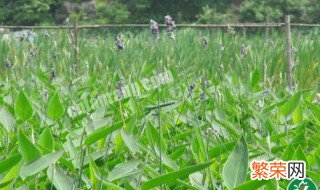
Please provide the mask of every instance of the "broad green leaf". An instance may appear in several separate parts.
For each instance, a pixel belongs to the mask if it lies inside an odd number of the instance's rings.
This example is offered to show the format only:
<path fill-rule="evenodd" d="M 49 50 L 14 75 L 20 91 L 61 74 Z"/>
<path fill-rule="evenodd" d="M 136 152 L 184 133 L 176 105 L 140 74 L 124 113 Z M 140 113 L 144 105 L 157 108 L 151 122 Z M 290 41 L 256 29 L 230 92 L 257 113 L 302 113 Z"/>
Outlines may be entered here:
<path fill-rule="evenodd" d="M 45 169 L 55 162 L 63 155 L 64 151 L 62 150 L 59 151 L 45 155 L 34 161 L 25 165 L 23 165 L 20 171 L 20 175 L 23 179 L 27 177 L 38 173 L 44 169 Z"/>
<path fill-rule="evenodd" d="M 248 165 L 248 154 L 247 145 L 245 140 L 244 137 L 242 137 L 227 160 L 223 168 L 222 174 L 224 183 L 228 189 L 232 189 L 241 184 L 245 182 L 246 178 L 247 171 Z"/>
<path fill-rule="evenodd" d="M 282 115 L 286 117 L 288 116 L 296 109 L 300 102 L 301 96 L 301 92 L 298 92 L 296 93 L 288 99 L 286 103 L 285 104 L 281 106 L 279 111 L 280 115 Z"/>
<path fill-rule="evenodd" d="M 308 107 L 313 112 L 315 117 L 319 120 L 320 120 L 320 107 L 317 106 L 310 102 L 306 100 L 304 102 L 305 104 L 304 105 Z"/>
<path fill-rule="evenodd" d="M 209 156 L 210 158 L 218 156 L 227 152 L 233 150 L 233 149 L 237 143 L 236 141 L 232 141 L 234 142 L 222 143 L 217 146 L 216 146 L 209 150 Z"/>
<path fill-rule="evenodd" d="M 131 152 L 135 153 L 139 152 L 139 146 L 137 141 L 133 135 L 128 133 L 123 129 L 121 131 L 121 136 L 123 140 L 123 141 L 129 149 Z"/>
<path fill-rule="evenodd" d="M 14 107 L 15 113 L 15 115 L 23 121 L 23 122 L 29 120 L 33 115 L 33 110 L 31 105 L 29 101 L 23 91 L 22 92 L 21 90 L 16 98 Z"/>
<path fill-rule="evenodd" d="M 125 163 L 121 163 L 116 166 L 113 169 L 109 174 L 107 178 L 108 181 L 115 181 L 115 180 L 123 178 L 131 175 L 136 172 L 140 163 L 140 161 L 138 160 L 134 160 Z"/>
<path fill-rule="evenodd" d="M 71 179 L 62 172 L 58 167 L 54 166 L 50 166 L 47 171 L 47 175 L 49 179 L 53 184 L 56 189 L 59 190 L 69 190 L 74 189 L 74 185 Z"/>
<path fill-rule="evenodd" d="M 64 109 L 61 103 L 58 95 L 56 93 L 50 100 L 47 106 L 47 114 L 49 118 L 55 121 L 60 119 L 63 115 L 64 113 Z"/>
<path fill-rule="evenodd" d="M 203 136 L 201 135 L 199 130 L 195 130 L 195 138 L 197 141 L 198 146 L 199 150 L 198 149 L 199 158 L 200 162 L 204 162 L 207 161 L 205 152 L 206 152 L 205 148 L 206 146 L 204 144 L 203 140 Z"/>
<path fill-rule="evenodd" d="M 23 133 L 24 132 L 19 131 L 18 136 L 18 143 L 21 154 L 26 164 L 41 157 L 41 153 L 40 152 L 37 148 Z"/>
<path fill-rule="evenodd" d="M 277 189 L 278 185 L 278 181 L 274 180 L 269 180 L 269 183 L 265 184 L 265 190 L 273 190 Z"/>
<path fill-rule="evenodd" d="M 170 172 L 154 178 L 146 182 L 142 185 L 141 189 L 144 190 L 150 189 L 158 186 L 162 184 L 164 184 L 172 182 L 178 179 L 183 179 L 187 177 L 191 174 L 198 171 L 202 170 L 206 168 L 212 164 L 212 162 L 206 162 L 208 163 L 204 163 L 187 167 L 176 171 Z"/>
<path fill-rule="evenodd" d="M 294 144 L 301 143 L 306 140 L 306 130 L 304 130 L 300 132 L 294 137 L 293 138 L 291 141 L 291 144 Z"/>
<path fill-rule="evenodd" d="M 18 164 L 11 168 L 9 172 L 3 177 L 0 183 L 1 184 L 6 184 L 4 183 L 8 184 L 6 186 L 1 188 L 1 190 L 11 190 L 13 185 L 16 180 L 18 176 L 18 174 L 23 163 L 21 160 Z M 9 181 L 11 181 L 10 183 L 6 183 Z"/>
<path fill-rule="evenodd" d="M 39 138 L 39 145 L 40 145 L 46 150 L 43 152 L 48 153 L 52 152 L 52 151 L 54 147 L 54 141 L 49 128 L 45 128 L 41 134 Z"/>
<path fill-rule="evenodd" d="M 319 156 L 316 154 L 314 154 L 314 158 L 316 163 L 318 167 L 319 169 L 320 167 L 320 156 Z"/>
<path fill-rule="evenodd" d="M 294 153 L 293 159 L 296 160 L 302 160 L 306 162 L 306 167 L 307 169 L 309 165 L 308 164 L 307 158 L 302 148 L 300 147 L 302 146 L 298 146 L 298 147 Z"/>
<path fill-rule="evenodd" d="M 240 185 L 233 189 L 234 190 L 246 190 L 253 189 L 251 190 L 257 189 L 271 182 L 268 180 L 251 180 L 253 181 L 248 181 Z"/>
<path fill-rule="evenodd" d="M 184 154 L 185 151 L 187 150 L 186 145 L 178 149 L 168 156 L 173 160 L 177 160 L 176 159 L 180 158 L 181 155 Z"/>
<path fill-rule="evenodd" d="M 93 188 L 94 189 L 98 189 L 98 185 L 99 179 L 97 179 L 96 174 L 97 176 L 97 172 L 100 176 L 100 172 L 99 172 L 97 167 L 95 163 L 91 157 L 90 156 L 89 163 L 90 178 Z"/>
<path fill-rule="evenodd" d="M 182 185 L 184 187 L 186 187 L 182 189 L 195 190 L 203 190 L 201 188 L 197 188 L 193 186 L 188 183 L 178 179 L 177 181 L 176 179 L 177 185 Z M 191 179 L 190 180 L 191 182 Z"/>
<path fill-rule="evenodd" d="M 85 145 L 88 146 L 101 139 L 106 137 L 106 136 L 119 129 L 123 127 L 124 124 L 123 121 L 120 121 L 109 127 L 103 127 L 88 135 L 84 142 Z M 132 118 L 132 117 L 125 119 L 125 123 L 129 122 Z"/>
<path fill-rule="evenodd" d="M 93 159 L 90 159 L 89 164 L 90 176 L 91 182 L 93 186 L 93 189 L 98 189 L 100 188 L 100 184 L 102 186 L 102 189 L 122 190 L 125 190 L 117 185 L 107 181 L 101 175 Z M 99 183 L 103 183 L 101 184 Z"/>
<path fill-rule="evenodd" d="M 292 118 L 294 123 L 297 124 L 301 123 L 303 120 L 303 111 L 301 105 L 299 104 L 293 113 L 293 114 Z"/>
<path fill-rule="evenodd" d="M 191 186 L 197 187 L 198 190 L 204 190 L 208 189 L 207 185 L 206 183 L 204 187 L 203 182 L 203 174 L 200 172 L 196 172 L 194 173 L 189 175 L 189 179 L 191 184 L 193 185 Z"/>
<path fill-rule="evenodd" d="M 251 89 L 255 89 L 254 88 L 259 82 L 260 78 L 260 74 L 258 69 L 256 69 L 250 73 L 250 81 Z"/>
<path fill-rule="evenodd" d="M 12 186 L 13 179 L 10 180 L 6 181 L 7 182 L 0 183 L 0 189 L 6 189 L 4 188 L 8 189 L 7 185 L 8 187 L 10 183 Z"/>
<path fill-rule="evenodd" d="M 162 151 L 161 154 L 161 159 L 163 163 L 164 164 L 173 170 L 178 170 L 179 168 L 177 164 L 173 161 L 171 159 L 166 153 Z M 160 156 L 160 150 L 156 147 L 154 147 L 155 153 L 156 153 L 159 158 Z"/>
<path fill-rule="evenodd" d="M 320 184 L 320 173 L 307 170 L 306 173 L 308 177 L 312 179 L 312 180 L 318 184 Z"/>
<path fill-rule="evenodd" d="M 158 131 L 149 120 L 147 123 L 147 125 L 146 129 L 147 135 L 148 137 L 150 141 L 151 141 L 153 145 L 157 145 L 159 148 L 161 145 L 162 150 L 166 152 L 167 151 L 167 147 L 165 143 L 166 142 L 163 138 L 162 135 L 161 137 Z"/>
<path fill-rule="evenodd" d="M 19 163 L 22 157 L 20 157 L 22 156 L 18 154 L 13 156 L 12 156 L 4 160 L 0 161 L 0 174 L 1 174 L 7 171 Z"/>
<path fill-rule="evenodd" d="M 4 127 L 7 131 L 13 131 L 14 129 L 15 122 L 14 118 L 10 112 L 4 107 L 3 106 L 0 110 L 0 122 Z"/>
<path fill-rule="evenodd" d="M 285 149 L 280 157 L 282 160 L 291 160 L 293 156 L 294 148 L 292 145 L 293 144 L 289 144 Z"/>
<path fill-rule="evenodd" d="M 274 103 L 271 104 L 266 106 L 263 110 L 263 113 L 267 114 L 268 113 L 275 109 L 276 108 L 278 108 L 285 104 L 286 102 L 287 101 L 283 100 L 282 101 Z"/>

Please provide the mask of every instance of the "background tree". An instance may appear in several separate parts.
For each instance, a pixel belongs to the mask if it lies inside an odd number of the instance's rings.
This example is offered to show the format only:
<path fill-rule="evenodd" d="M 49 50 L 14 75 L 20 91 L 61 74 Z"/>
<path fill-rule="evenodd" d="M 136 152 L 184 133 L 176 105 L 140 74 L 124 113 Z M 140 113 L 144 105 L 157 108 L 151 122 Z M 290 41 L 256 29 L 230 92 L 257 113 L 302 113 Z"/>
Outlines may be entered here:
<path fill-rule="evenodd" d="M 67 1 L 61 0 L 2 0 L 0 3 L 0 23 L 6 25 L 25 25 L 48 24 L 62 24 L 67 17 L 72 21 L 76 19 L 81 23 L 95 23 L 99 24 L 114 23 L 148 23 L 151 18 L 161 23 L 163 22 L 163 17 L 168 14 L 174 18 L 179 23 L 222 23 L 245 22 L 265 22 L 267 14 L 272 22 L 283 22 L 286 13 L 291 13 L 292 22 L 319 23 L 320 13 L 320 0 L 223 0 L 181 0 L 179 1 L 165 0 L 72 0 Z"/>

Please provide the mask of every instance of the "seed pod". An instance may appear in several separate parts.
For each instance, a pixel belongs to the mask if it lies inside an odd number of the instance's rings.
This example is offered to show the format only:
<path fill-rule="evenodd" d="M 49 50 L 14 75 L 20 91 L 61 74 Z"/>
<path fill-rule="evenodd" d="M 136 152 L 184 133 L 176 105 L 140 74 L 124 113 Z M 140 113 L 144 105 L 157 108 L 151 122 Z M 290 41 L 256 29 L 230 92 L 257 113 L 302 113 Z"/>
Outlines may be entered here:
<path fill-rule="evenodd" d="M 230 27 L 230 25 L 227 26 L 228 32 L 229 34 L 234 35 L 235 33 L 235 32 L 234 28 Z"/>
<path fill-rule="evenodd" d="M 47 29 L 45 29 L 43 34 L 46 38 L 50 36 L 50 35 Z"/>
<path fill-rule="evenodd" d="M 56 75 L 55 77 L 55 72 L 54 68 L 51 68 L 50 74 L 50 78 L 51 82 L 55 79 Z"/>
<path fill-rule="evenodd" d="M 248 50 L 248 46 L 242 45 L 241 53 L 241 57 L 245 57 L 247 54 Z"/>
<path fill-rule="evenodd" d="M 223 137 L 222 136 L 221 132 L 220 132 L 217 130 L 212 126 L 208 128 L 208 132 L 215 136 L 217 138 Z"/>
<path fill-rule="evenodd" d="M 258 106 L 260 110 L 262 110 L 264 106 L 264 102 L 260 100 L 258 102 Z"/>
<path fill-rule="evenodd" d="M 297 52 L 296 48 L 292 46 L 292 49 L 291 52 L 293 58 L 297 53 Z"/>
<path fill-rule="evenodd" d="M 78 66 L 79 65 L 75 64 L 73 66 L 73 71 L 76 73 L 78 73 Z"/>
<path fill-rule="evenodd" d="M 195 87 L 195 84 L 191 84 L 188 88 L 188 92 L 191 93 L 192 93 Z"/>
<path fill-rule="evenodd" d="M 46 102 L 48 100 L 49 94 L 47 90 L 44 90 L 43 97 L 43 101 Z"/>
<path fill-rule="evenodd" d="M 28 67 L 30 63 L 27 61 L 24 62 L 24 67 Z"/>
<path fill-rule="evenodd" d="M 121 36 L 116 36 L 116 40 L 115 38 L 117 48 L 120 50 L 124 50 L 125 47 L 120 37 Z"/>
<path fill-rule="evenodd" d="M 275 46 L 275 45 L 274 41 L 270 40 L 267 42 L 270 47 L 274 48 Z"/>
<path fill-rule="evenodd" d="M 205 36 L 202 40 L 202 47 L 204 47 L 205 48 L 208 44 L 208 40 Z"/>
<path fill-rule="evenodd" d="M 35 54 L 35 49 L 32 49 L 29 53 L 30 58 L 31 57 L 35 57 L 36 53 Z"/>
<path fill-rule="evenodd" d="M 199 97 L 199 102 L 202 102 L 203 101 L 205 97 L 205 93 L 203 92 L 202 92 Z"/>
<path fill-rule="evenodd" d="M 7 68 L 11 68 L 11 63 L 9 59 L 7 57 L 4 62 L 4 66 Z"/>
<path fill-rule="evenodd" d="M 124 84 L 124 80 L 122 77 L 119 83 L 118 83 L 116 87 L 118 91 L 118 94 L 119 98 L 123 98 L 124 97 L 123 88 Z"/>
<path fill-rule="evenodd" d="M 224 51 L 224 47 L 225 48 L 223 44 L 221 42 L 219 45 L 219 53 L 223 53 L 221 52 Z"/>

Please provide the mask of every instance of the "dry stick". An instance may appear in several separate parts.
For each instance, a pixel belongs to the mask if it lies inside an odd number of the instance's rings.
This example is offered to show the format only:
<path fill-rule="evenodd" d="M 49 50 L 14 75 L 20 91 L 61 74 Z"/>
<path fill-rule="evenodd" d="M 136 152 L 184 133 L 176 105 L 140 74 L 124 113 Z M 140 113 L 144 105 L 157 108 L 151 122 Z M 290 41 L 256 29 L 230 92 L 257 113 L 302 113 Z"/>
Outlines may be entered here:
<path fill-rule="evenodd" d="M 286 15 L 285 18 L 285 24 L 286 42 L 286 53 L 287 73 L 287 86 L 291 89 L 293 86 L 292 69 L 292 62 L 291 45 L 292 45 L 291 41 L 290 24 L 290 15 Z"/>

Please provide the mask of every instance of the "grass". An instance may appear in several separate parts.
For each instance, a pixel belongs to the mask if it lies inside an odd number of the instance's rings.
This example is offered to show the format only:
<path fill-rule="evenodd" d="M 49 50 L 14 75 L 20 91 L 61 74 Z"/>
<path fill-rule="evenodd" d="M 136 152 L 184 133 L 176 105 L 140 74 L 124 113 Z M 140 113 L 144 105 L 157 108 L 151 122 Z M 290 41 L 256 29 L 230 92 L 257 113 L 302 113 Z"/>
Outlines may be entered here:
<path fill-rule="evenodd" d="M 292 34 L 293 44 L 297 51 L 294 60 L 300 62 L 294 69 L 295 89 L 286 89 L 284 37 L 283 31 L 273 31 L 267 41 L 261 34 L 248 31 L 238 31 L 232 36 L 224 30 L 200 30 L 182 29 L 175 32 L 176 40 L 171 40 L 162 32 L 159 40 L 154 41 L 149 31 L 117 31 L 126 46 L 124 50 L 115 49 L 115 32 L 83 30 L 79 31 L 78 72 L 74 72 L 74 51 L 70 36 L 66 31 L 54 32 L 48 37 L 44 36 L 42 31 L 34 31 L 38 36 L 33 43 L 11 39 L 8 43 L 0 38 L 0 63 L 4 63 L 7 57 L 10 61 L 12 68 L 1 65 L 0 88 L 0 132 L 3 137 L 0 142 L 0 187 L 4 189 L 77 189 L 234 189 L 286 189 L 289 180 L 251 181 L 249 163 L 253 160 L 304 160 L 307 164 L 307 175 L 320 185 L 319 169 L 320 165 L 320 111 L 318 90 L 319 76 L 320 42 L 318 31 L 302 31 L 294 30 Z M 146 80 L 165 72 L 171 72 L 173 80 L 157 86 L 160 78 L 154 78 L 153 82 Z M 102 95 L 110 95 L 114 101 L 96 107 L 92 106 Z M 84 112 L 75 106 L 76 112 L 72 114 L 71 107 L 86 101 L 92 108 Z M 123 86 L 135 83 L 135 89 L 131 89 L 131 96 L 122 95 L 119 91 L 130 92 Z M 240 54 L 243 43 L 249 47 L 248 52 L 243 58 Z M 202 47 L 202 40 L 205 36 L 208 40 L 208 47 Z M 49 75 L 53 67 L 56 77 L 52 82 Z M 34 48 L 34 57 L 29 53 Z"/>

